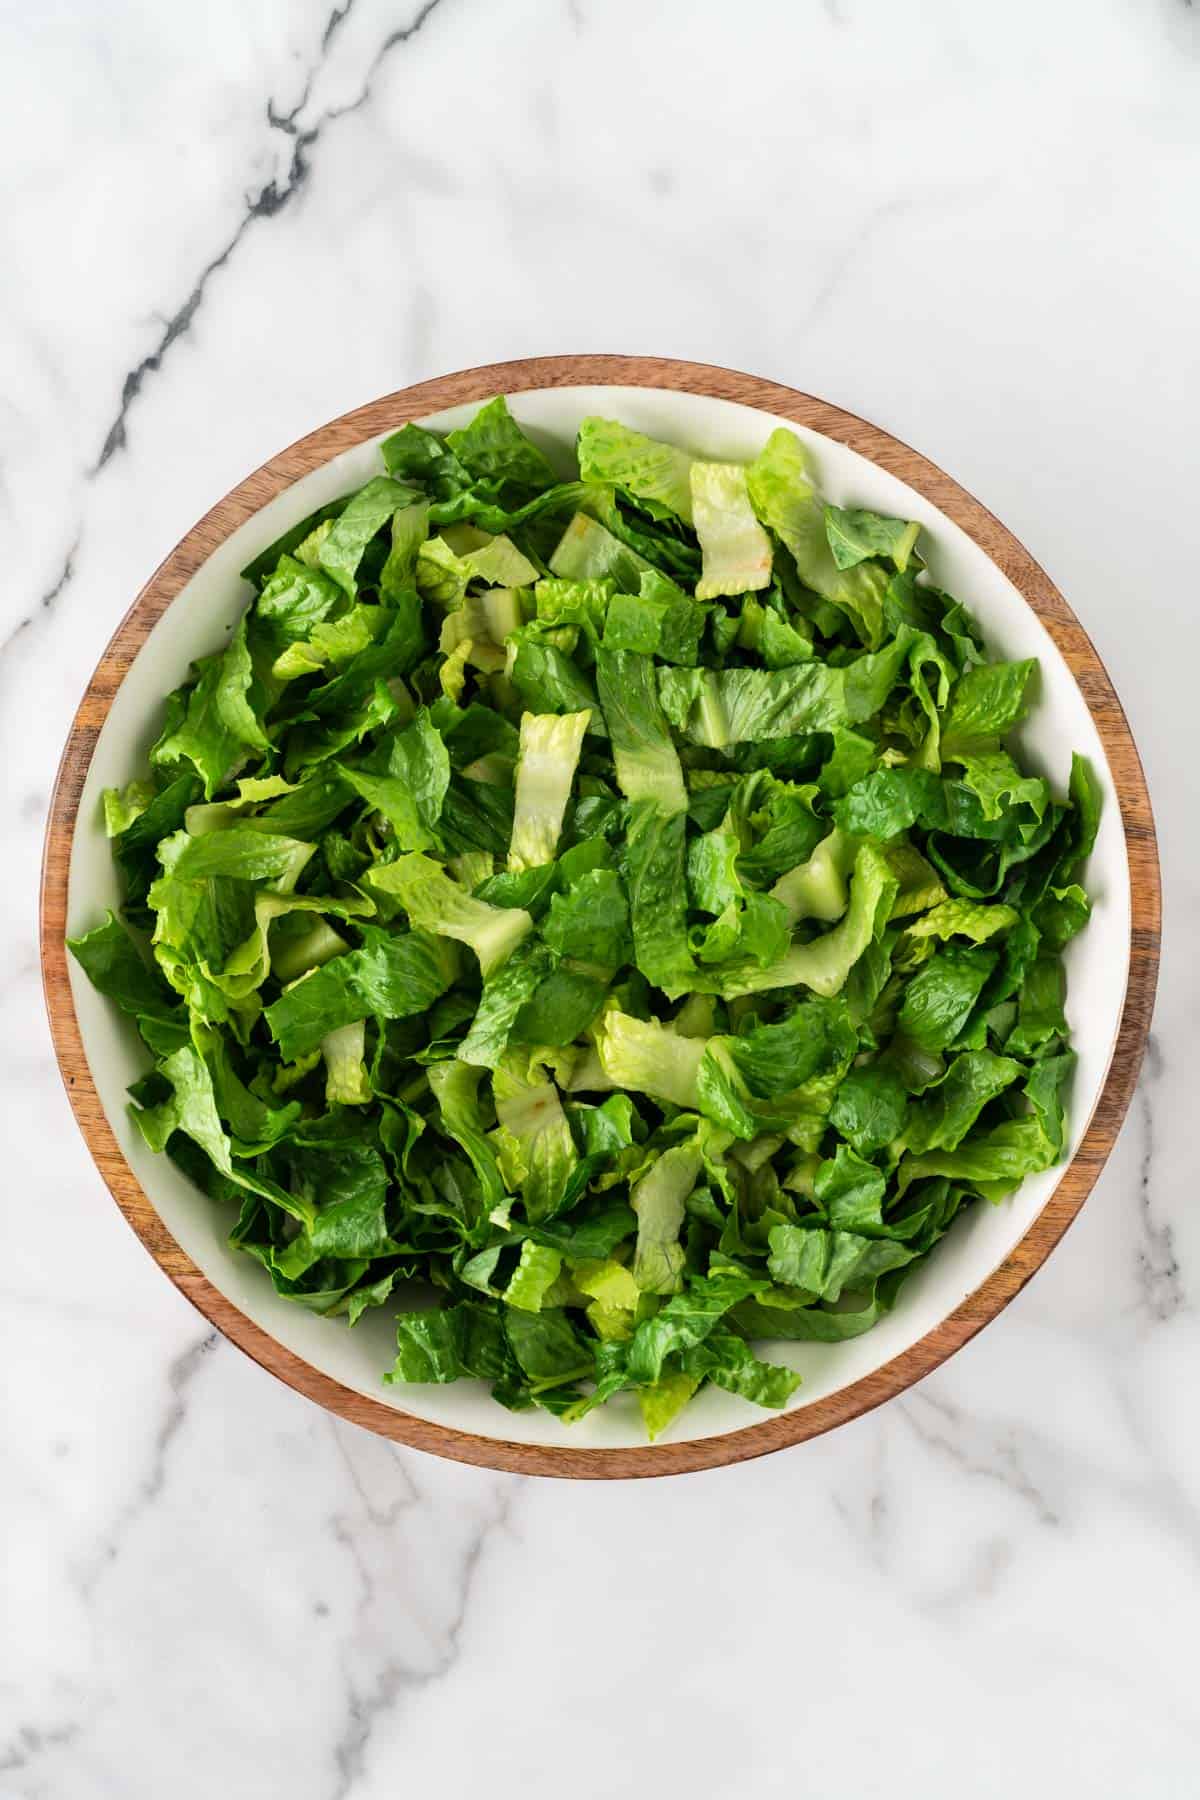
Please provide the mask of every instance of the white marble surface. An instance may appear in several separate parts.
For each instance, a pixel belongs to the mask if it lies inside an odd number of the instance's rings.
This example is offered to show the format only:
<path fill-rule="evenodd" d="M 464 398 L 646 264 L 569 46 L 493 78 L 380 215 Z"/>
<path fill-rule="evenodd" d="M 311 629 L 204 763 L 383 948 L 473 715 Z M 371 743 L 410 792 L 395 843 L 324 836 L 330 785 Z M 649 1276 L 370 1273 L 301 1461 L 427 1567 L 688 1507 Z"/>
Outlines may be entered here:
<path fill-rule="evenodd" d="M 621 1790 L 746 1794 L 1191 1796 L 1200 1789 L 1194 1621 L 1200 1608 L 1195 1021 L 1200 870 L 1194 794 L 1197 416 L 1200 399 L 1200 11 L 1183 0 L 1018 0 L 988 9 L 946 0 L 767 0 L 733 9 L 703 0 L 467 0 L 217 1 L 196 10 L 63 0 L 51 7 L 0 6 L 0 120 L 5 278 L 0 291 L 0 773 L 6 866 L 0 893 L 0 1106 L 3 1110 L 0 1794 L 7 1800 L 381 1799 L 394 1793 L 606 1796 Z M 1018 532 L 1066 590 L 1114 675 L 1146 760 L 1163 841 L 1169 924 L 1154 1041 L 1138 1101 L 1107 1173 L 1059 1253 L 996 1325 L 910 1396 L 818 1443 L 722 1474 L 619 1487 L 523 1482 L 404 1453 L 324 1417 L 214 1338 L 157 1271 L 114 1212 L 71 1122 L 53 1065 L 38 986 L 33 894 L 48 787 L 73 703 L 136 587 L 197 515 L 255 463 L 331 414 L 423 375 L 503 356 L 583 348 L 634 349 L 727 362 L 806 387 L 877 419 L 954 472 Z"/>

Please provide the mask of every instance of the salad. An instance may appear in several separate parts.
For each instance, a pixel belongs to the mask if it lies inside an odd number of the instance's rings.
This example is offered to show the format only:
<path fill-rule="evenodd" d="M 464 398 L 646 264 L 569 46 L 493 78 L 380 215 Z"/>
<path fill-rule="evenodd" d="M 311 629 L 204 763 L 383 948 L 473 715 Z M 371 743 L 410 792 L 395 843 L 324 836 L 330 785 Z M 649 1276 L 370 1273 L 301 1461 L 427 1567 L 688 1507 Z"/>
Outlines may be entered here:
<path fill-rule="evenodd" d="M 167 698 L 146 775 L 103 799 L 125 905 L 69 946 L 94 985 L 136 1024 L 152 1065 L 130 1091 L 135 1126 L 219 1205 L 233 1246 L 257 1259 L 281 1296 L 352 1326 L 372 1307 L 396 1315 L 395 1383 L 483 1379 L 506 1408 L 544 1407 L 566 1421 L 632 1393 L 652 1438 L 710 1381 L 762 1407 L 784 1406 L 800 1376 L 759 1352 L 780 1340 L 840 1341 L 871 1329 L 961 1212 L 1002 1198 L 1063 1154 L 1070 1053 L 1061 952 L 1090 915 L 1079 873 L 1097 832 L 1099 789 L 1078 756 L 1062 795 L 1005 745 L 1035 692 L 1035 662 L 990 662 L 967 610 L 929 577 L 917 523 L 823 502 L 801 439 L 778 428 L 747 466 L 706 461 L 605 418 L 585 418 L 566 479 L 497 399 L 445 436 L 409 423 L 382 445 L 383 474 L 294 526 L 243 571 L 250 598 L 229 640 Z"/>

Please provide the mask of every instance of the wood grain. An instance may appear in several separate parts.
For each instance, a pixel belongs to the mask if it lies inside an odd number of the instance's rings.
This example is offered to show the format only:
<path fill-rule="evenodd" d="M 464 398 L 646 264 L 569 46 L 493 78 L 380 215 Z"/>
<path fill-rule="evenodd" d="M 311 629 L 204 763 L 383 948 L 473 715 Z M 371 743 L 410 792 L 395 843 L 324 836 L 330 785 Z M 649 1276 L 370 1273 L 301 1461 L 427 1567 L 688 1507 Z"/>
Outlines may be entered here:
<path fill-rule="evenodd" d="M 394 1440 L 461 1461 L 521 1473 L 588 1479 L 666 1475 L 735 1463 L 814 1437 L 890 1399 L 937 1367 L 1001 1311 L 1037 1270 L 1077 1215 L 1112 1149 L 1133 1093 L 1150 1024 L 1158 965 L 1161 897 L 1155 830 L 1142 768 L 1123 710 L 1098 654 L 1069 606 L 1027 551 L 982 505 L 933 464 L 877 427 L 825 402 L 770 381 L 717 367 L 655 358 L 589 355 L 529 359 L 477 368 L 416 385 L 347 414 L 305 437 L 252 474 L 199 521 L 146 584 L 116 632 L 83 696 L 63 754 L 47 824 L 41 894 L 41 949 L 44 986 L 56 1053 L 71 1104 L 97 1166 L 123 1214 L 160 1266 L 200 1311 L 247 1354 L 294 1389 L 349 1420 Z M 69 983 L 64 942 L 69 865 L 80 796 L 98 736 L 120 683 L 152 628 L 202 563 L 232 531 L 294 482 L 335 455 L 379 434 L 459 403 L 480 403 L 491 395 L 581 385 L 619 385 L 676 390 L 726 399 L 790 419 L 849 446 L 913 487 L 962 528 L 1006 574 L 1047 628 L 1084 695 L 1107 754 L 1117 789 L 1129 862 L 1132 909 L 1131 959 L 1122 1017 L 1107 1076 L 1079 1148 L 1039 1216 L 1002 1265 L 942 1323 L 893 1361 L 831 1396 L 719 1437 L 625 1449 L 538 1446 L 479 1436 L 425 1421 L 346 1388 L 274 1341 L 215 1288 L 178 1246 L 124 1160 L 101 1107 L 83 1047 Z"/>

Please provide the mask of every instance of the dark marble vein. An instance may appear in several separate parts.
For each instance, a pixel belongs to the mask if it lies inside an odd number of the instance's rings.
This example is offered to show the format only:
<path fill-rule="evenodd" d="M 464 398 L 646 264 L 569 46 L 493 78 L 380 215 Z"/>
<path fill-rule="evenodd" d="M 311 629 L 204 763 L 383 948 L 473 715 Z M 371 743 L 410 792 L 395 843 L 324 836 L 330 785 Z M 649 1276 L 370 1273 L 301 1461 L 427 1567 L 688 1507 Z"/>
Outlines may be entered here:
<path fill-rule="evenodd" d="M 79 1737 L 82 1727 L 78 1721 L 65 1721 L 59 1725 L 42 1727 L 27 1724 L 18 1726 L 0 1753 L 0 1774 L 11 1774 L 28 1768 L 31 1763 L 52 1751 L 69 1745 Z"/>
<path fill-rule="evenodd" d="M 323 51 L 327 51 L 330 43 L 339 29 L 354 8 L 355 0 L 346 0 L 344 5 L 334 7 L 326 23 L 321 40 L 321 47 Z"/>
<path fill-rule="evenodd" d="M 67 552 L 60 571 L 52 584 L 39 598 L 33 607 L 9 632 L 0 644 L 0 660 L 4 657 L 24 633 L 43 615 L 53 611 L 56 603 L 73 580 L 76 560 L 81 540 L 81 533 L 77 532 Z"/>
<path fill-rule="evenodd" d="M 370 97 L 374 78 L 383 62 L 393 49 L 408 42 L 419 33 L 426 21 L 442 0 L 426 0 L 408 26 L 397 28 L 386 36 L 368 68 L 363 88 L 355 100 L 345 107 L 332 110 L 329 117 L 339 118 L 358 110 Z"/>
<path fill-rule="evenodd" d="M 1160 0 L 1160 9 L 1164 24 L 1164 28 L 1174 47 L 1193 58 L 1200 54 L 1200 7 L 1195 0 Z"/>
<path fill-rule="evenodd" d="M 257 200 L 252 202 L 233 235 L 222 249 L 206 265 L 183 304 L 167 319 L 156 348 L 125 374 L 123 379 L 120 403 L 115 417 L 107 432 L 98 458 L 90 473 L 99 473 L 116 453 L 127 445 L 126 423 L 130 410 L 141 393 L 147 377 L 161 369 L 165 357 L 175 343 L 187 333 L 203 300 L 208 283 L 214 274 L 226 266 L 254 218 L 260 216 L 259 208 L 269 192 L 265 188 Z"/>
<path fill-rule="evenodd" d="M 265 112 L 269 124 L 293 139 L 289 163 L 282 178 L 273 177 L 247 201 L 243 215 L 223 246 L 205 264 L 182 305 L 166 320 L 156 346 L 124 375 L 119 406 L 106 434 L 93 473 L 98 473 L 127 442 L 127 424 L 130 412 L 143 391 L 147 378 L 159 372 L 172 347 L 189 332 L 214 276 L 226 267 L 247 235 L 259 221 L 276 217 L 304 190 L 312 171 L 311 154 L 326 128 L 357 111 L 370 100 L 375 76 L 393 49 L 413 39 L 442 0 L 425 0 L 410 24 L 394 29 L 385 37 L 371 61 L 359 93 L 351 102 L 325 110 L 311 125 L 301 127 L 299 119 L 337 31 L 353 7 L 354 0 L 333 8 L 322 35 L 320 54 L 303 82 L 300 101 L 288 112 L 281 112 L 270 99 Z"/>

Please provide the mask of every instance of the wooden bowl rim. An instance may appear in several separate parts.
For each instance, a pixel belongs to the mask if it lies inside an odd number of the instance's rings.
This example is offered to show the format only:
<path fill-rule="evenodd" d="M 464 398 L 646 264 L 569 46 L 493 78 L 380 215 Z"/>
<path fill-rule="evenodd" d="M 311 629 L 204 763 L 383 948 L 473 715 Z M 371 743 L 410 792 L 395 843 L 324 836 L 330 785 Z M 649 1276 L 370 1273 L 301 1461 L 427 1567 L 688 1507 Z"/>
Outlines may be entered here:
<path fill-rule="evenodd" d="M 384 1437 L 459 1461 L 524 1474 L 597 1479 L 676 1474 L 736 1463 L 815 1437 L 901 1393 L 947 1359 L 1007 1305 L 1044 1261 L 1079 1212 L 1111 1151 L 1134 1090 L 1150 1024 L 1158 965 L 1161 916 L 1160 879 L 1153 816 L 1142 767 L 1125 715 L 1102 662 L 1070 607 L 1026 549 L 991 513 L 938 467 L 877 426 L 817 398 L 772 381 L 710 365 L 652 357 L 612 355 L 568 355 L 523 359 L 461 371 L 400 390 L 332 420 L 272 458 L 224 497 L 183 538 L 141 590 L 106 649 L 77 710 L 58 770 L 47 823 L 40 898 L 41 955 L 46 1002 L 59 1070 L 84 1139 L 119 1209 L 160 1266 L 200 1312 L 251 1358 L 306 1397 Z M 121 680 L 162 613 L 222 540 L 280 492 L 337 454 L 404 423 L 459 404 L 539 389 L 607 385 L 665 389 L 732 401 L 792 420 L 846 445 L 912 486 L 962 529 L 1011 580 L 1048 631 L 1080 688 L 1104 746 L 1117 788 L 1130 873 L 1131 949 L 1126 993 L 1110 1065 L 1081 1143 L 1040 1213 L 1001 1265 L 942 1322 L 885 1365 L 826 1398 L 717 1437 L 616 1449 L 534 1445 L 479 1435 L 425 1420 L 349 1389 L 285 1348 L 238 1309 L 194 1264 L 168 1232 L 117 1145 L 93 1083 L 73 1003 L 64 942 L 71 849 L 81 793 L 97 740 Z"/>

